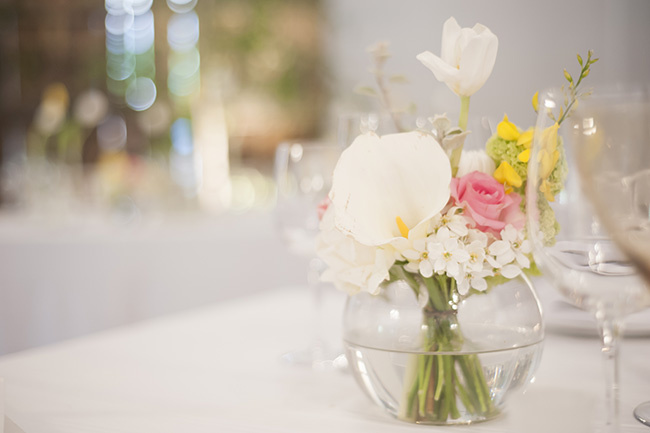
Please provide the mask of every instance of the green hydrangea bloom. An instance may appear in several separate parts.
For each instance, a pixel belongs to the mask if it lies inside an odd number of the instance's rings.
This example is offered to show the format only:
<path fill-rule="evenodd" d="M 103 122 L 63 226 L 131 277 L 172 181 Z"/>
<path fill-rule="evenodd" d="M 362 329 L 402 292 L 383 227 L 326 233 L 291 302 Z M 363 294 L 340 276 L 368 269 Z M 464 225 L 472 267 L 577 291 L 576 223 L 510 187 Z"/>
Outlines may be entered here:
<path fill-rule="evenodd" d="M 555 244 L 555 239 L 560 230 L 560 226 L 555 217 L 555 213 L 546 199 L 540 194 L 538 198 L 538 208 L 540 213 L 539 222 L 539 228 L 543 235 L 543 244 L 551 246 Z"/>
<path fill-rule="evenodd" d="M 557 163 L 550 175 L 548 181 L 549 187 L 551 192 L 553 196 L 557 195 L 563 188 L 568 172 L 568 167 L 566 159 L 564 147 L 562 138 L 558 137 L 557 149 L 559 153 L 559 158 Z"/>
<path fill-rule="evenodd" d="M 521 152 L 526 149 L 522 146 L 517 144 L 517 140 L 506 140 L 500 137 L 495 133 L 488 141 L 486 144 L 486 152 L 495 162 L 497 166 L 503 161 L 506 161 L 516 172 L 521 178 L 524 183 L 527 177 L 527 163 L 522 162 L 517 158 Z"/>

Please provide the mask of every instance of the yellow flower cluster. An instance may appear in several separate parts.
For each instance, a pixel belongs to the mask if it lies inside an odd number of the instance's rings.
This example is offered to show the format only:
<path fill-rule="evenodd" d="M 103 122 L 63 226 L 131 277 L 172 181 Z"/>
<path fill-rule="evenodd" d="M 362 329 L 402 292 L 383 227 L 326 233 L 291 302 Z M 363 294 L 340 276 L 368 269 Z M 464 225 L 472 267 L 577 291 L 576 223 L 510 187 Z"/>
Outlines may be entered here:
<path fill-rule="evenodd" d="M 497 136 L 507 142 L 515 142 L 518 152 L 517 159 L 523 163 L 527 163 L 530 157 L 530 150 L 534 132 L 532 129 L 524 132 L 520 132 L 516 125 L 509 120 L 506 114 L 503 119 L 497 126 Z M 523 182 L 521 177 L 508 161 L 503 160 L 497 168 L 494 174 L 495 179 L 506 186 L 506 192 L 512 192 L 512 187 L 518 188 L 521 187 Z"/>
<path fill-rule="evenodd" d="M 549 183 L 549 179 L 560 158 L 560 152 L 558 148 L 558 131 L 559 125 L 557 122 L 542 132 L 542 148 L 538 156 L 541 171 L 540 175 L 541 181 L 540 190 L 548 201 L 553 201 L 554 197 Z M 534 134 L 534 128 L 523 132 L 504 115 L 503 120 L 497 125 L 497 137 L 510 146 L 515 153 L 510 153 L 512 159 L 516 155 L 516 162 L 519 167 L 521 162 L 525 165 L 529 162 L 532 142 Z M 513 192 L 513 188 L 520 188 L 523 183 L 523 179 L 516 169 L 506 160 L 502 159 L 493 175 L 496 180 L 505 185 L 507 193 Z M 537 102 L 537 93 L 533 98 L 533 107 Z"/>
<path fill-rule="evenodd" d="M 560 153 L 558 149 L 558 133 L 559 125 L 557 122 L 545 129 L 542 133 L 541 139 L 542 147 L 539 152 L 538 159 L 540 163 L 540 175 L 541 183 L 539 188 L 540 190 L 548 201 L 554 201 L 554 197 L 549 184 L 549 179 L 560 157 Z"/>

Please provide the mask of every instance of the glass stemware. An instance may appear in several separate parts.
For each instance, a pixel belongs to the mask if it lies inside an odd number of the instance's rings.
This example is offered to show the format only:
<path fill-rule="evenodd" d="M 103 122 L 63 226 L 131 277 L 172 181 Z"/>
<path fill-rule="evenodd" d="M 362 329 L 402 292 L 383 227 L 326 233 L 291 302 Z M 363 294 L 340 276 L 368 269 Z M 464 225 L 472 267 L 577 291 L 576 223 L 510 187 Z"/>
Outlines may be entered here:
<path fill-rule="evenodd" d="M 331 349 L 325 343 L 322 337 L 321 311 L 323 296 L 320 278 L 324 265 L 315 255 L 315 241 L 319 226 L 319 206 L 326 197 L 331 187 L 332 172 L 341 152 L 341 148 L 335 145 L 317 144 L 282 143 L 278 146 L 275 156 L 274 172 L 277 188 L 277 202 L 275 212 L 276 225 L 283 241 L 291 253 L 309 260 L 307 280 L 311 293 L 313 307 L 313 337 L 308 347 L 286 353 L 283 358 L 291 364 L 310 365 L 320 369 L 327 362 L 333 361 L 342 351 L 330 353 Z"/>
<path fill-rule="evenodd" d="M 563 90 L 551 90 L 540 96 L 539 114 L 528 166 L 527 191 L 527 212 L 529 235 L 532 242 L 535 261 L 552 284 L 573 304 L 594 314 L 599 327 L 606 370 L 605 416 L 604 429 L 611 432 L 619 431 L 618 350 L 623 318 L 650 305 L 650 293 L 639 276 L 634 265 L 623 255 L 609 236 L 584 193 L 587 186 L 581 179 L 577 165 L 578 158 L 589 158 L 589 149 L 580 148 L 573 134 L 587 120 L 574 113 L 562 123 L 556 139 L 554 132 L 555 119 L 561 119 L 560 108 L 567 102 Z M 563 189 L 552 199 L 551 189 L 557 184 L 563 184 Z"/>
<path fill-rule="evenodd" d="M 580 105 L 575 114 L 575 126 L 573 132 L 573 140 L 578 151 L 576 161 L 585 186 L 584 190 L 612 238 L 650 284 L 650 87 L 639 85 L 620 86 L 600 92 Z M 637 406 L 633 415 L 644 424 L 650 426 L 650 401 Z"/>

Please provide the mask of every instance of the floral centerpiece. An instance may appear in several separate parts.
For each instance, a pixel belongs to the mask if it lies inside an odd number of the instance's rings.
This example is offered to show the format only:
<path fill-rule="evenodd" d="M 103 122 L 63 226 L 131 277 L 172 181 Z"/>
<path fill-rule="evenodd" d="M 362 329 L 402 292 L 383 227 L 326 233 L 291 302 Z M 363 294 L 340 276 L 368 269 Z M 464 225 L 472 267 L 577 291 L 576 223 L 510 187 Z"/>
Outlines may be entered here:
<path fill-rule="evenodd" d="M 370 132 L 359 135 L 342 154 L 334 171 L 329 201 L 324 205 L 317 251 L 328 267 L 322 277 L 348 293 L 366 292 L 379 296 L 389 282 L 400 280 L 408 283 L 422 310 L 422 343 L 426 351 L 447 353 L 463 345 L 464 338 L 455 316 L 460 301 L 471 296 L 479 296 L 516 277 L 537 272 L 525 228 L 524 202 L 526 170 L 533 129 L 522 131 L 505 116 L 483 151 L 464 151 L 470 96 L 480 89 L 491 73 L 497 56 L 498 38 L 486 27 L 478 23 L 472 28 L 461 28 L 453 17 L 444 24 L 441 57 L 427 51 L 416 56 L 434 75 L 460 97 L 460 115 L 456 126 L 445 116 L 432 117 L 428 128 L 380 136 Z M 398 417 L 415 422 L 445 423 L 460 416 L 460 408 L 487 420 L 496 414 L 480 360 L 476 355 L 423 355 L 414 356 L 407 366 Z M 562 143 L 557 137 L 557 125 L 564 119 L 558 119 L 556 127 L 544 132 L 548 146 L 544 191 L 549 201 L 558 192 L 566 172 Z M 590 53 L 586 63 L 578 56 L 582 71 L 576 84 L 567 72 L 569 104 L 561 116 L 566 116 L 577 97 L 576 88 L 593 62 Z M 549 214 L 540 216 L 545 231 L 551 240 L 559 230 L 549 206 Z"/>

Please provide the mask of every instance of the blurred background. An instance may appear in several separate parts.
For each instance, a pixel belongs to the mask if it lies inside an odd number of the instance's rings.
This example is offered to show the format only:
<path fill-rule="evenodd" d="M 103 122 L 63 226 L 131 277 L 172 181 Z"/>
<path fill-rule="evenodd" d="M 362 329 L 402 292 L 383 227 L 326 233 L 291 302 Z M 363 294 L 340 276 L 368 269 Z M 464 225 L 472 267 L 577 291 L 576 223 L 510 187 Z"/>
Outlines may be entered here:
<path fill-rule="evenodd" d="M 650 61 L 644 50 L 650 40 L 650 2 L 642 0 L 463 1 L 278 0 L 0 0 L 0 355 L 159 315 L 258 291 L 305 284 L 309 257 L 290 253 L 282 236 L 276 210 L 278 190 L 273 171 L 276 147 L 282 142 L 339 146 L 337 127 L 340 115 L 380 110 L 377 100 L 354 91 L 359 86 L 373 86 L 369 45 L 386 40 L 393 55 L 386 64 L 386 72 L 400 77 L 390 88 L 397 104 L 423 115 L 446 112 L 452 118 L 460 111 L 457 97 L 414 58 L 425 49 L 439 54 L 443 21 L 453 15 L 464 28 L 482 22 L 499 37 L 499 54 L 490 80 L 472 99 L 469 118 L 486 116 L 496 122 L 506 113 L 518 126 L 529 127 L 536 117 L 529 102 L 535 91 L 563 83 L 563 68 L 577 72 L 576 54 L 592 49 L 601 61 L 592 68 L 590 85 L 648 80 Z"/>

